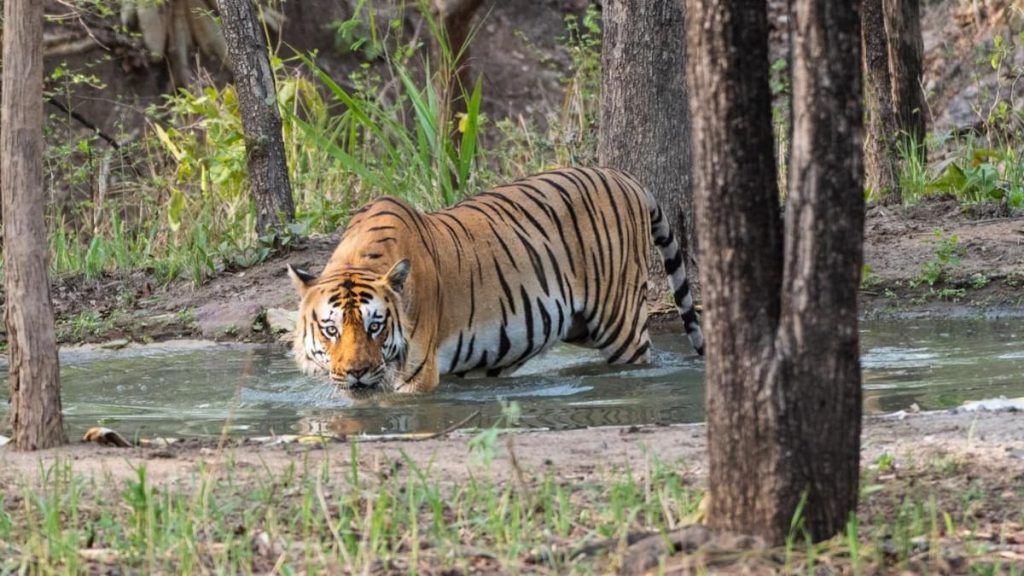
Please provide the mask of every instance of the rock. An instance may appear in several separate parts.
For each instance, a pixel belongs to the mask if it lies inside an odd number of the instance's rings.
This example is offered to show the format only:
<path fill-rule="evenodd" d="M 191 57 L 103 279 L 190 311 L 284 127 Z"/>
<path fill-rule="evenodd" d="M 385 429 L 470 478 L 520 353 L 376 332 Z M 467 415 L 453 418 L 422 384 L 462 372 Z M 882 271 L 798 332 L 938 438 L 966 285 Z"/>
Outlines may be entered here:
<path fill-rule="evenodd" d="M 953 413 L 986 411 L 993 412 L 1011 412 L 1024 411 L 1024 398 L 1018 398 L 1008 399 L 1003 396 L 998 398 L 988 399 L 976 401 L 967 401 L 961 406 L 953 410 Z"/>
<path fill-rule="evenodd" d="M 229 302 L 225 303 L 212 303 L 202 306 L 195 312 L 195 323 L 204 338 L 233 337 L 249 337 L 253 332 L 253 328 L 263 313 L 263 309 L 260 304 L 252 302 Z"/>
<path fill-rule="evenodd" d="M 270 308 L 266 310 L 266 321 L 272 334 L 284 333 L 289 333 L 293 331 L 298 312 L 297 310 L 287 310 L 279 308 Z"/>
<path fill-rule="evenodd" d="M 104 349 L 117 350 L 122 349 L 128 346 L 132 342 L 127 339 L 115 339 L 104 343 L 99 346 Z"/>

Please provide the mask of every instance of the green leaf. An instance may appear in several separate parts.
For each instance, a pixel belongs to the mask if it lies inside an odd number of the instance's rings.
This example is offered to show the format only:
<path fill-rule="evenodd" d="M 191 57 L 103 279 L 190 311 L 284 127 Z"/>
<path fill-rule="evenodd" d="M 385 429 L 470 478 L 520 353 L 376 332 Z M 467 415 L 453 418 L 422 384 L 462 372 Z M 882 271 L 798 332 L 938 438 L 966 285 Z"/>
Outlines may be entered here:
<path fill-rule="evenodd" d="M 184 195 L 178 188 L 173 188 L 171 192 L 171 196 L 168 208 L 168 221 L 170 229 L 176 232 L 180 227 L 182 219 L 186 206 L 186 200 Z"/>
<path fill-rule="evenodd" d="M 967 179 L 962 169 L 956 163 L 950 162 L 940 177 L 932 181 L 927 185 L 927 189 L 932 192 L 937 192 L 954 193 L 958 190 L 962 190 L 966 184 Z"/>

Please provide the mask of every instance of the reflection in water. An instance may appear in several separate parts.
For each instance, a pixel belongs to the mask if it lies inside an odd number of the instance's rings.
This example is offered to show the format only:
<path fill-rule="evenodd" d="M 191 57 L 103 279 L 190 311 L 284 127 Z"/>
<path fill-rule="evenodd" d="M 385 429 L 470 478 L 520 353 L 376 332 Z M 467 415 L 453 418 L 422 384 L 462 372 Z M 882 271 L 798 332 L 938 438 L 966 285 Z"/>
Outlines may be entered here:
<path fill-rule="evenodd" d="M 469 426 L 489 426 L 501 420 L 501 400 L 518 402 L 521 412 L 520 427 L 559 429 L 604 425 L 693 422 L 703 419 L 703 363 L 690 354 L 682 335 L 664 334 L 655 337 L 656 352 L 652 366 L 605 366 L 593 351 L 563 345 L 527 365 L 514 378 L 444 379 L 436 395 L 419 397 L 394 395 L 370 399 L 350 398 L 326 381 L 300 375 L 287 351 L 277 348 L 231 345 L 93 352 L 72 351 L 62 354 L 62 383 L 66 420 L 73 436 L 102 420 L 127 435 L 214 436 L 226 432 L 244 435 L 308 433 L 355 434 L 403 434 L 441 431 L 479 411 Z M 958 405 L 967 399 L 1024 396 L 1024 322 L 958 321 L 937 322 L 864 323 L 862 333 L 866 411 L 889 412 L 917 405 L 926 410 Z M 0 403 L 0 417 L 5 417 L 6 403 Z"/>

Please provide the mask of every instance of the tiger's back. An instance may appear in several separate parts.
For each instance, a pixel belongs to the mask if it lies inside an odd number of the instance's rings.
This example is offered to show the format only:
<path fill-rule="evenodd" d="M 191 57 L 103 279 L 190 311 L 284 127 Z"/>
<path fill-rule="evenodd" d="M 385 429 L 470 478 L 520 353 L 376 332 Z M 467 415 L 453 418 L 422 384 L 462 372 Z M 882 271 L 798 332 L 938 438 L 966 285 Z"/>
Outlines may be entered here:
<path fill-rule="evenodd" d="M 657 203 L 633 178 L 618 170 L 567 168 L 527 177 L 468 198 L 451 208 L 424 214 L 395 198 L 377 199 L 355 215 L 325 270 L 368 269 L 383 274 L 396 262 L 409 258 L 412 272 L 402 292 L 403 328 L 409 351 L 401 369 L 401 389 L 433 390 L 440 374 L 482 372 L 493 375 L 510 372 L 560 340 L 599 349 L 610 363 L 646 362 L 649 355 L 647 285 L 651 240 L 661 249 L 692 344 L 701 353 L 703 344 L 677 245 Z"/>

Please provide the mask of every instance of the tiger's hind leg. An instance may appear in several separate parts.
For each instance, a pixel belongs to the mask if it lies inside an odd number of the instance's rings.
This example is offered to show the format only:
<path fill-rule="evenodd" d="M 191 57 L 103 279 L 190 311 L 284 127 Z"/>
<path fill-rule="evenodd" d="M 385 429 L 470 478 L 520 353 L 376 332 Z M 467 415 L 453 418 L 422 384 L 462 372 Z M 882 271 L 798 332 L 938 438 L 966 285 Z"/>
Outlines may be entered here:
<path fill-rule="evenodd" d="M 612 307 L 606 314 L 599 314 L 588 324 L 589 332 L 588 337 L 579 344 L 598 350 L 610 364 L 642 364 L 650 362 L 650 339 L 648 327 L 648 312 L 646 302 L 646 283 L 631 306 Z"/>

